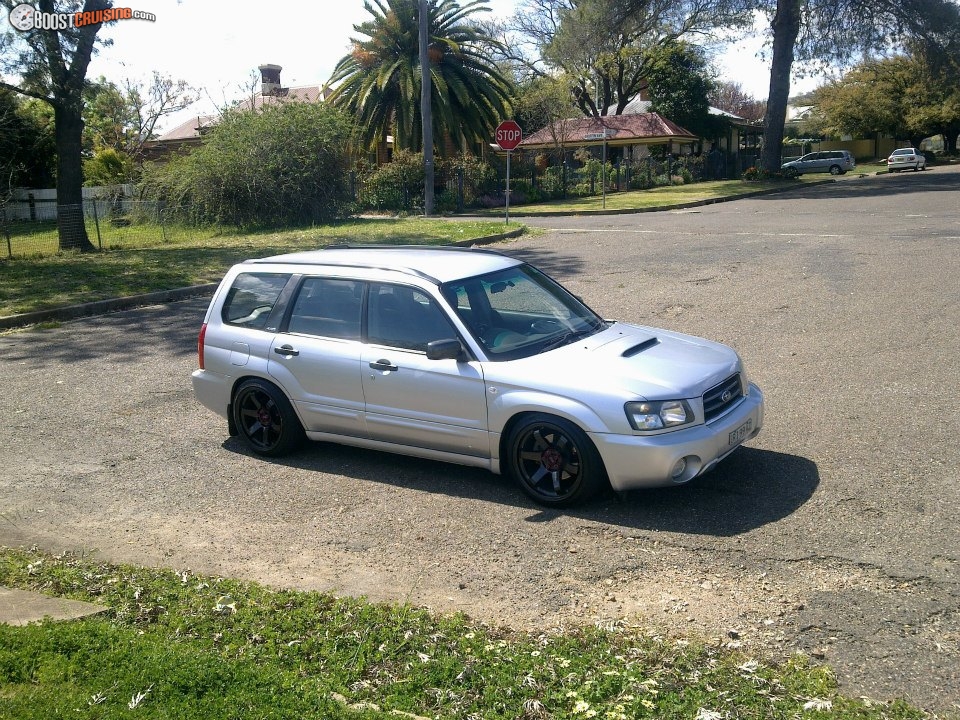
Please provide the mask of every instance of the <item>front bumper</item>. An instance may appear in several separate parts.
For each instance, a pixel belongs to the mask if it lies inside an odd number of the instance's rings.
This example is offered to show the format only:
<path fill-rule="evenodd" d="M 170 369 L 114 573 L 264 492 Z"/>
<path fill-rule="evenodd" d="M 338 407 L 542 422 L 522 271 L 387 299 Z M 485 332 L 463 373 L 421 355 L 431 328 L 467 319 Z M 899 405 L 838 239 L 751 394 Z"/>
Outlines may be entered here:
<path fill-rule="evenodd" d="M 728 413 L 710 423 L 652 436 L 591 433 L 591 437 L 603 460 L 611 486 L 617 491 L 633 489 L 670 486 L 684 483 L 707 472 L 744 442 L 756 436 L 762 427 L 764 416 L 764 399 L 760 388 L 751 383 L 748 395 Z M 682 458 L 686 461 L 684 471 L 677 477 L 670 476 Z M 741 430 L 749 422 L 749 428 Z"/>

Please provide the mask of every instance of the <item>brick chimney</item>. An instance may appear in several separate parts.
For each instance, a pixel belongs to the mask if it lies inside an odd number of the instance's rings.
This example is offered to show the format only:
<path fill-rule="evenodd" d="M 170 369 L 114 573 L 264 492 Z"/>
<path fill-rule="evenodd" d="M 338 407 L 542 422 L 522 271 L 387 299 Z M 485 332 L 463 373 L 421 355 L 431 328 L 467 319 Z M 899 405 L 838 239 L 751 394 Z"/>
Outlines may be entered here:
<path fill-rule="evenodd" d="M 265 64 L 258 67 L 261 73 L 261 94 L 264 96 L 271 96 L 279 94 L 281 88 L 280 79 L 281 66 L 272 64 Z"/>

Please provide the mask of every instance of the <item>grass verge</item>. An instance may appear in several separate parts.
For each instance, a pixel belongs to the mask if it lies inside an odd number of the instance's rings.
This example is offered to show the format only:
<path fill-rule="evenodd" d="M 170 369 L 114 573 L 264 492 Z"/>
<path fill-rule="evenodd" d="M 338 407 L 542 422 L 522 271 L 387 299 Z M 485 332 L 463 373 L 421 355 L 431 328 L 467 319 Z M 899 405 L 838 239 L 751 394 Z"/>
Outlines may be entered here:
<path fill-rule="evenodd" d="M 408 218 L 404 219 L 362 219 L 298 230 L 206 236 L 192 232 L 172 241 L 138 240 L 134 235 L 97 253 L 53 253 L 0 260 L 0 317 L 80 303 L 172 289 L 219 281 L 227 268 L 244 259 L 344 243 L 420 244 L 437 245 L 494 235 L 521 227 L 514 224 L 507 226 L 498 221 L 461 221 L 437 219 Z"/>
<path fill-rule="evenodd" d="M 678 186 L 666 186 L 653 189 L 607 193 L 605 209 L 601 195 L 540 203 L 519 205 L 511 208 L 511 214 L 518 217 L 548 213 L 572 213 L 608 210 L 641 210 L 739 196 L 763 190 L 791 188 L 812 180 L 823 180 L 823 176 L 802 176 L 799 180 L 746 182 L 738 180 L 711 181 Z M 484 215 L 504 214 L 503 207 L 484 211 Z"/>
<path fill-rule="evenodd" d="M 925 716 L 902 702 L 878 703 L 841 697 L 829 669 L 812 666 L 800 655 L 778 666 L 719 648 L 663 638 L 620 625 L 538 633 L 513 632 L 476 623 L 463 616 L 436 616 L 408 605 L 377 604 L 319 593 L 272 589 L 236 580 L 107 564 L 72 555 L 55 556 L 0 547 L 0 584 L 104 604 L 108 613 L 77 621 L 0 628 L 0 717 L 35 720 L 57 717 L 88 718 L 382 718 L 411 717 L 452 718 L 683 718 L 687 720 L 719 720 L 723 718 L 804 718 L 911 719 Z"/>

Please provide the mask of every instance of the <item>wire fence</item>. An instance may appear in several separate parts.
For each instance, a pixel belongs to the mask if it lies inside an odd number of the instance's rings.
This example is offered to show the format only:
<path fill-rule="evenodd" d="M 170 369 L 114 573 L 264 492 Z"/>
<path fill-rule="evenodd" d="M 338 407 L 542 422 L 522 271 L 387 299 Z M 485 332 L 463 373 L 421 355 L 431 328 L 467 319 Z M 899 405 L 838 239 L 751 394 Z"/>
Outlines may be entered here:
<path fill-rule="evenodd" d="M 211 237 L 223 231 L 222 226 L 196 223 L 195 208 L 169 207 L 160 202 L 134 200 L 131 187 L 125 194 L 86 198 L 80 205 L 59 205 L 54 198 L 40 196 L 40 191 L 0 204 L 0 237 L 6 257 L 44 256 L 90 244 L 97 249 L 116 249 L 157 245 Z M 678 157 L 654 158 L 603 164 L 598 158 L 543 167 L 535 162 L 516 162 L 511 171 L 510 206 L 609 193 L 691 183 L 736 176 L 742 171 L 738 157 L 720 164 L 706 155 Z M 441 213 L 500 207 L 505 204 L 505 159 L 495 157 L 490 164 L 445 170 L 435 176 L 436 210 Z M 389 175 L 373 173 L 352 173 L 347 180 L 355 212 L 423 213 L 423 170 Z"/>
<path fill-rule="evenodd" d="M 54 201 L 34 201 L 34 212 L 25 214 L 21 203 L 10 203 L 0 206 L 0 237 L 6 257 L 46 256 L 87 245 L 85 240 L 98 250 L 152 246 L 216 234 L 220 228 L 209 226 L 200 227 L 182 222 L 182 214 L 157 202 L 125 200 L 121 202 L 88 198 L 81 204 L 59 205 Z"/>

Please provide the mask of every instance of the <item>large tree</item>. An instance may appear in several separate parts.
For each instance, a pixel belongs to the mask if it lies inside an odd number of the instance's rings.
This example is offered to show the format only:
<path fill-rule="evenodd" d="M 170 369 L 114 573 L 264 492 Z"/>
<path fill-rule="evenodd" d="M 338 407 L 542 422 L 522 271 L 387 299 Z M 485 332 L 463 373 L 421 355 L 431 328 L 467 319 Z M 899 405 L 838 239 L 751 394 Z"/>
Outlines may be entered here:
<path fill-rule="evenodd" d="M 59 243 L 61 249 L 96 250 L 87 235 L 82 210 L 82 176 L 83 92 L 87 70 L 102 24 L 92 24 L 77 28 L 16 30 L 11 27 L 0 38 L 0 69 L 20 78 L 19 83 L 11 84 L 0 81 L 0 86 L 50 104 L 54 110 L 57 157 L 57 190 Z M 40 12 L 49 14 L 87 12 L 112 8 L 112 0 L 39 0 L 33 6 Z M 16 0 L 0 0 L 0 6 L 9 11 L 22 4 Z"/>
<path fill-rule="evenodd" d="M 127 79 L 119 85 L 101 76 L 98 80 L 88 83 L 84 90 L 84 129 L 83 140 L 85 181 L 89 184 L 108 184 L 136 181 L 142 167 L 144 143 L 154 138 L 156 125 L 162 118 L 186 108 L 196 100 L 195 91 L 183 80 L 175 80 L 154 70 L 148 83 Z M 118 171 L 103 172 L 116 166 Z M 91 168 L 96 169 L 95 177 L 91 176 Z"/>
<path fill-rule="evenodd" d="M 809 68 L 828 66 L 848 66 L 872 51 L 887 51 L 908 42 L 919 42 L 931 54 L 956 54 L 960 39 L 960 7 L 952 0 L 757 0 L 758 7 L 767 11 L 771 18 L 772 49 L 770 85 L 764 124 L 764 144 L 761 157 L 761 166 L 768 171 L 779 171 L 784 124 L 789 94 L 791 73 L 795 61 Z"/>
<path fill-rule="evenodd" d="M 422 142 L 419 102 L 421 84 L 418 33 L 419 3 L 415 0 L 369 0 L 363 4 L 372 19 L 354 26 L 354 30 L 366 39 L 353 39 L 353 50 L 339 61 L 329 82 L 335 88 L 328 101 L 351 112 L 358 120 L 360 141 L 369 148 L 392 133 L 395 148 L 419 150 Z M 472 18 L 475 13 L 487 10 L 486 0 L 475 0 L 462 6 L 454 0 L 430 0 L 428 4 L 429 59 L 431 76 L 433 132 L 435 138 L 448 138 L 462 149 L 479 140 L 489 141 L 497 124 L 507 115 L 511 85 L 489 58 L 488 48 L 492 41 Z"/>
<path fill-rule="evenodd" d="M 651 109 L 697 135 L 706 138 L 714 138 L 720 129 L 710 114 L 708 98 L 715 84 L 710 77 L 706 57 L 700 48 L 681 41 L 677 41 L 660 47 L 650 53 L 649 67 L 646 76 L 649 83 Z"/>
<path fill-rule="evenodd" d="M 717 108 L 751 121 L 761 121 L 765 115 L 766 103 L 762 100 L 758 100 L 747 92 L 739 82 L 724 81 L 716 83 L 708 96 L 710 104 Z"/>
<path fill-rule="evenodd" d="M 960 90 L 954 76 L 941 73 L 928 65 L 921 53 L 867 61 L 858 65 L 840 79 L 820 87 L 812 96 L 825 130 L 834 134 L 848 133 L 866 135 L 882 132 L 917 146 L 927 136 L 943 134 L 952 150 L 960 129 Z"/>
<path fill-rule="evenodd" d="M 570 79 L 576 104 L 585 115 L 597 116 L 622 113 L 626 106 L 647 84 L 651 64 L 659 48 L 668 47 L 680 39 L 711 35 L 718 27 L 743 26 L 749 16 L 748 0 L 525 0 L 510 23 L 492 27 L 505 50 L 504 57 L 520 74 L 541 76 L 562 73 Z"/>

